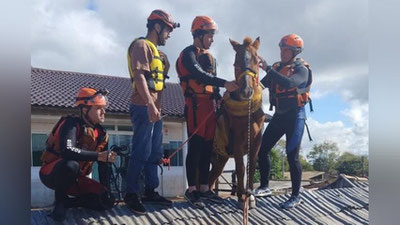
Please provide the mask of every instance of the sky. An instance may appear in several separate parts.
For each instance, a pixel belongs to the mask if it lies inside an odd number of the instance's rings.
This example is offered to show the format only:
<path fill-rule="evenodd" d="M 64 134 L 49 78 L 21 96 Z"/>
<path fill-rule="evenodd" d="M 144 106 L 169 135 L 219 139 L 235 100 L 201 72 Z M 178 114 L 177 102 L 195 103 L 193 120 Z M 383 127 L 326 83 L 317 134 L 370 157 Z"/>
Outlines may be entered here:
<path fill-rule="evenodd" d="M 258 54 L 264 57 L 269 65 L 279 60 L 279 49 L 278 44 L 281 37 L 290 33 L 296 33 L 304 39 L 304 51 L 298 56 L 303 58 L 311 65 L 313 73 L 313 84 L 311 90 L 314 112 L 310 113 L 307 105 L 307 121 L 314 141 L 310 142 L 306 133 L 303 138 L 301 154 L 306 155 L 314 145 L 329 141 L 337 142 L 340 152 L 368 155 L 368 32 L 368 1 L 362 0 L 345 1 L 325 0 L 288 1 L 252 0 L 243 1 L 237 0 L 204 0 L 200 1 L 178 0 L 163 1 L 159 0 L 118 0 L 114 1 L 98 0 L 34 0 L 31 18 L 31 66 L 42 68 L 129 77 L 126 56 L 127 48 L 134 38 L 146 35 L 146 19 L 152 10 L 160 8 L 170 13 L 181 26 L 173 31 L 165 46 L 159 48 L 167 54 L 173 66 L 180 52 L 193 42 L 190 32 L 191 23 L 195 16 L 208 15 L 215 20 L 219 28 L 210 50 L 218 62 L 217 75 L 228 80 L 235 79 L 233 66 L 234 52 L 228 38 L 241 42 L 246 35 L 254 39 L 259 36 L 261 43 Z M 264 102 L 263 107 L 265 112 L 270 113 L 268 99 L 268 90 L 264 90 L 263 95 Z M 169 82 L 178 82 L 175 70 L 171 66 Z"/>

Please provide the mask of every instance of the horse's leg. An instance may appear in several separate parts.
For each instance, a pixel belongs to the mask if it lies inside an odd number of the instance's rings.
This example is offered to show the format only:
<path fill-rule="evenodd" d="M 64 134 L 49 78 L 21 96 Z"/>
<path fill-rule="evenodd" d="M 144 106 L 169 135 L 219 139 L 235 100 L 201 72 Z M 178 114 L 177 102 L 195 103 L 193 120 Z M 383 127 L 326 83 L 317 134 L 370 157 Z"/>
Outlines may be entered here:
<path fill-rule="evenodd" d="M 209 186 L 210 190 L 213 190 L 216 181 L 223 171 L 225 165 L 229 158 L 228 157 L 224 157 L 215 153 L 212 153 L 211 161 L 212 167 L 212 168 L 209 175 Z"/>
<path fill-rule="evenodd" d="M 253 123 L 251 134 L 252 140 L 251 144 L 252 143 L 250 152 L 249 157 L 250 162 L 249 163 L 249 189 L 252 190 L 254 189 L 254 176 L 256 168 L 256 164 L 259 150 L 261 145 L 262 135 L 262 121 L 257 121 L 260 123 Z M 264 117 L 262 117 L 263 121 Z"/>
<path fill-rule="evenodd" d="M 237 191 L 238 201 L 243 203 L 244 199 L 242 195 L 244 194 L 244 183 L 245 167 L 242 154 L 239 154 L 242 152 L 236 151 L 234 156 L 236 169 L 238 183 L 237 181 Z"/>

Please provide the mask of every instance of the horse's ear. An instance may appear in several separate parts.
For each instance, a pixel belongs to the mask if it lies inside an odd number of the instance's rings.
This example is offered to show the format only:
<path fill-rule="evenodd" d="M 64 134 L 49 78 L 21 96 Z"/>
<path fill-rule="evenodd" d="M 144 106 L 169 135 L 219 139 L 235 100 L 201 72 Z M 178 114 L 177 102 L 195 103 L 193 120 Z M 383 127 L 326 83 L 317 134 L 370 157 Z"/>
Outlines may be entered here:
<path fill-rule="evenodd" d="M 260 45 L 260 37 L 255 38 L 257 39 L 252 43 L 253 48 L 254 47 L 257 51 Z"/>
<path fill-rule="evenodd" d="M 231 39 L 229 39 L 230 42 L 233 47 L 233 48 L 236 52 L 239 47 L 240 45 L 238 42 Z"/>

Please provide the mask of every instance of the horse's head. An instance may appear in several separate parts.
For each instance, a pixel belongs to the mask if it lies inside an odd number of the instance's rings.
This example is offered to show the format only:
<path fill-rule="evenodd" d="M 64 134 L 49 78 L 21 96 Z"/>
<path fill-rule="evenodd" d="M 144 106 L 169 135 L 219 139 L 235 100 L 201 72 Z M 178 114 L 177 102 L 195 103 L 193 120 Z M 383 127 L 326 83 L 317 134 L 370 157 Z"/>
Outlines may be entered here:
<path fill-rule="evenodd" d="M 235 69 L 235 78 L 239 88 L 237 91 L 231 93 L 231 97 L 239 101 L 251 99 L 253 95 L 258 81 L 258 60 L 257 51 L 260 45 L 260 41 L 259 36 L 253 43 L 251 37 L 246 37 L 242 44 L 230 39 L 230 42 L 236 52 L 234 65 Z"/>

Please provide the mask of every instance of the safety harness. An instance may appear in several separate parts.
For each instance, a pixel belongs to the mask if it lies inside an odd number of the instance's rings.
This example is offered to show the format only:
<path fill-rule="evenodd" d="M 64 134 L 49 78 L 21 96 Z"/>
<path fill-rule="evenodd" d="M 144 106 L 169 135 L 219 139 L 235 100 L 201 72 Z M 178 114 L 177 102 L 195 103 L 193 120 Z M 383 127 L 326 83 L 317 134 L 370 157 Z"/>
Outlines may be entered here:
<path fill-rule="evenodd" d="M 215 90 L 212 85 L 206 85 L 197 81 L 193 75 L 187 70 L 183 64 L 183 51 L 179 57 L 176 63 L 176 70 L 178 74 L 180 80 L 180 84 L 184 94 L 185 98 L 191 99 L 193 111 L 194 127 L 197 127 L 197 116 L 198 102 L 198 98 L 213 99 L 219 99 L 219 94 L 218 96 L 219 90 L 217 89 Z M 207 50 L 203 50 L 196 47 L 196 59 L 204 70 L 213 75 L 216 76 L 216 60 Z M 204 68 L 206 64 L 209 68 Z"/>
<path fill-rule="evenodd" d="M 310 111 L 313 112 L 312 101 L 310 97 L 310 90 L 312 82 L 312 71 L 310 65 L 305 61 L 301 58 L 297 58 L 292 64 L 284 66 L 279 62 L 275 63 L 272 68 L 274 69 L 283 75 L 290 77 L 293 75 L 296 68 L 298 66 L 304 65 L 308 70 L 308 79 L 306 84 L 304 88 L 300 88 L 296 87 L 288 89 L 282 88 L 276 83 L 272 80 L 271 86 L 269 94 L 270 106 L 270 112 L 274 106 L 279 109 L 293 106 L 295 103 L 299 108 L 309 103 Z M 307 132 L 310 142 L 312 139 L 307 123 L 305 122 Z"/>
<path fill-rule="evenodd" d="M 62 116 L 53 128 L 46 142 L 46 149 L 41 156 L 41 160 L 44 166 L 52 162 L 61 158 L 60 143 L 60 130 L 67 120 L 77 124 L 77 132 L 78 148 L 82 148 L 86 150 L 99 152 L 104 149 L 108 142 L 108 135 L 102 127 L 98 125 L 94 128 L 88 127 L 82 123 L 80 118 L 72 115 L 68 115 L 66 116 Z M 80 164 L 81 174 L 88 175 L 91 171 L 93 161 L 82 161 L 78 163 Z"/>
<path fill-rule="evenodd" d="M 134 40 L 129 47 L 128 50 L 127 56 L 130 76 L 133 87 L 134 89 L 135 87 L 134 76 L 133 68 L 132 70 L 130 51 L 134 44 L 137 40 L 143 40 L 148 44 L 152 51 L 154 57 L 153 58 L 150 65 L 150 72 L 144 73 L 145 77 L 149 90 L 157 92 L 161 92 L 165 87 L 165 79 L 168 77 L 164 77 L 164 68 L 165 66 L 163 62 L 159 52 L 155 45 L 150 41 L 143 37 L 141 37 Z"/>
<path fill-rule="evenodd" d="M 310 90 L 312 82 L 312 71 L 310 65 L 301 58 L 297 58 L 294 63 L 284 66 L 279 62 L 275 63 L 272 68 L 280 73 L 285 76 L 290 77 L 294 74 L 295 69 L 297 66 L 304 65 L 308 70 L 308 79 L 306 84 L 304 88 L 300 88 L 296 87 L 288 89 L 283 88 L 276 84 L 273 79 L 271 85 L 269 98 L 270 102 L 270 112 L 273 106 L 279 109 L 289 107 L 294 105 L 292 104 L 297 104 L 298 107 L 302 107 L 309 102 L 310 107 L 310 111 L 313 112 L 313 108 L 312 103 L 310 96 Z"/>

